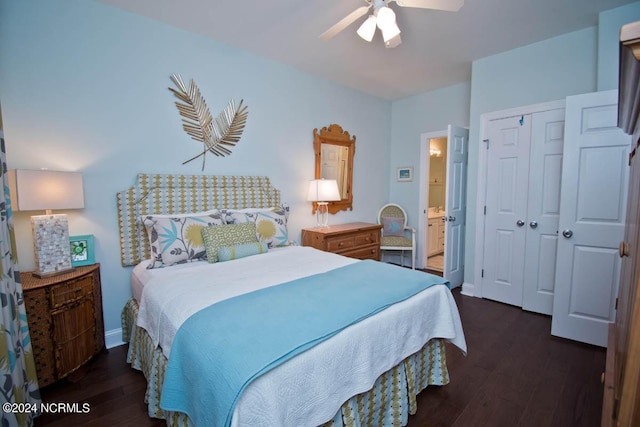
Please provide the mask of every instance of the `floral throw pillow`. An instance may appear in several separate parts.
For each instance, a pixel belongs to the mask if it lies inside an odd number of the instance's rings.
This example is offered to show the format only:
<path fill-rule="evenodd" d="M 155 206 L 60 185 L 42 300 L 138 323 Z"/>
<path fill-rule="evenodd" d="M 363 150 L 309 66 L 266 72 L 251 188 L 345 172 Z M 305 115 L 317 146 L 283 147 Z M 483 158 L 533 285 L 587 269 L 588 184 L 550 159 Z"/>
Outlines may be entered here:
<path fill-rule="evenodd" d="M 289 245 L 287 223 L 289 212 L 289 205 L 283 205 L 279 207 L 260 209 L 226 210 L 221 210 L 221 215 L 224 221 L 228 224 L 233 224 L 246 223 L 250 222 L 255 224 L 256 232 L 256 236 L 259 241 L 267 243 L 269 249 L 270 248 Z"/>
<path fill-rule="evenodd" d="M 183 263 L 203 260 L 207 259 L 202 234 L 203 227 L 223 224 L 219 210 L 198 213 L 173 215 L 151 215 L 142 218 L 142 222 L 146 228 L 150 244 L 152 261 L 147 268 L 158 268 Z"/>

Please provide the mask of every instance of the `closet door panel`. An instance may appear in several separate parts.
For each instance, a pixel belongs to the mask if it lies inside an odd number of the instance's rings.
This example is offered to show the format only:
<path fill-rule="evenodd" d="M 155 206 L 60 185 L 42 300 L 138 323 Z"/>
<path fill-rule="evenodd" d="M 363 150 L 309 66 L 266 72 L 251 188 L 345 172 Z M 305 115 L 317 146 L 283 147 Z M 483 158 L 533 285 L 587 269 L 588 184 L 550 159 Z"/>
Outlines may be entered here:
<path fill-rule="evenodd" d="M 529 184 L 528 190 L 527 219 L 524 286 L 522 307 L 526 310 L 552 315 L 556 265 L 556 251 L 558 235 L 558 222 L 560 207 L 560 192 L 563 156 L 565 109 L 556 109 L 533 114 L 532 119 Z"/>
<path fill-rule="evenodd" d="M 598 286 L 593 286 L 594 283 L 618 283 L 620 266 L 617 248 L 606 248 L 581 245 L 574 245 L 572 257 L 573 264 L 571 269 L 573 273 L 573 279 L 570 284 L 570 294 L 576 297 L 569 300 L 569 313 L 573 316 L 579 316 L 585 319 L 589 319 L 599 322 L 608 322 L 614 316 L 615 292 L 614 287 Z"/>
<path fill-rule="evenodd" d="M 482 292 L 482 297 L 522 307 L 526 222 L 527 193 L 529 174 L 529 154 L 531 131 L 530 115 L 495 120 L 490 123 L 488 151 L 485 238 Z"/>

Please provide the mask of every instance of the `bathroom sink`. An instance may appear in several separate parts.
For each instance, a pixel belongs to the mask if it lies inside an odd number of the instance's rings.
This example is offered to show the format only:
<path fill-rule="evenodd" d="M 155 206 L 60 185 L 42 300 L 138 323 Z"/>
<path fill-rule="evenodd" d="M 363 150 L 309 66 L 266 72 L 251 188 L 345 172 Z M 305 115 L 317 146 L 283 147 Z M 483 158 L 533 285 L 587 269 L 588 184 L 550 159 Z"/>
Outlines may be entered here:
<path fill-rule="evenodd" d="M 441 218 L 441 217 L 446 215 L 446 212 L 443 210 L 438 211 L 440 212 L 435 212 L 435 209 L 431 208 L 428 211 L 428 219 Z"/>

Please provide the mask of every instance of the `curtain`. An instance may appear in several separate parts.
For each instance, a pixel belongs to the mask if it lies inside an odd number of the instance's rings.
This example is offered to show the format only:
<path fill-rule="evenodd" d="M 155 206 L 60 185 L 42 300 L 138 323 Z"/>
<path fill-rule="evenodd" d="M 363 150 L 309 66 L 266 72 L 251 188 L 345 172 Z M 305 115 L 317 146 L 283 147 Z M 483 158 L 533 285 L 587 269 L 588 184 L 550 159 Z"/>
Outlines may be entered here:
<path fill-rule="evenodd" d="M 15 241 L 8 185 L 5 144 L 0 110 L 0 179 L 4 191 L 0 201 L 0 394 L 2 427 L 17 426 L 31 426 L 36 415 L 35 409 L 39 410 L 40 396 L 25 309 L 17 264 Z"/>
<path fill-rule="evenodd" d="M 640 61 L 635 57 L 632 48 L 621 43 L 620 46 L 619 69 L 619 84 L 618 125 L 627 134 L 633 134 L 640 115 Z"/>

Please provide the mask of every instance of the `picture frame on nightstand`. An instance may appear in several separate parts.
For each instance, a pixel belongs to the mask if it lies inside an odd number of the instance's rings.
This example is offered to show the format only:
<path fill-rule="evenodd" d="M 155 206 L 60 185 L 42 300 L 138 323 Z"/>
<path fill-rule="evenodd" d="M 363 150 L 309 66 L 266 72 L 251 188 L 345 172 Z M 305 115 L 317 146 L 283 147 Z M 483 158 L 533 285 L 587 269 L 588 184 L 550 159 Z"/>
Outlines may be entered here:
<path fill-rule="evenodd" d="M 70 236 L 71 256 L 71 263 L 73 267 L 86 266 L 95 264 L 94 247 L 94 235 L 79 235 L 77 236 Z"/>

